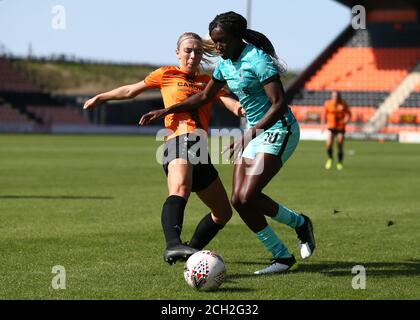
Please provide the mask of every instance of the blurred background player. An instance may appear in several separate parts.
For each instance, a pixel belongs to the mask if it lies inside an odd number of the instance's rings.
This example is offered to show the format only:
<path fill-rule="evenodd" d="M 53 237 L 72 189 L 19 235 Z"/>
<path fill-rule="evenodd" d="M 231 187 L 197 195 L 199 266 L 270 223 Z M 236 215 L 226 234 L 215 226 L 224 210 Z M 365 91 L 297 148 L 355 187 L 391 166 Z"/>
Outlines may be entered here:
<path fill-rule="evenodd" d="M 169 115 L 165 117 L 165 127 L 171 132 L 165 138 L 163 165 L 167 178 L 169 195 L 164 204 L 162 210 L 161 221 L 166 242 L 166 248 L 164 252 L 164 260 L 171 264 L 179 260 L 185 260 L 191 255 L 205 246 L 231 218 L 232 210 L 224 187 L 208 155 L 206 139 L 202 141 L 206 150 L 205 161 L 193 164 L 189 161 L 191 156 L 191 148 L 200 138 L 193 133 L 198 129 L 207 134 L 211 109 L 211 101 L 198 110 Z M 105 93 L 99 94 L 85 102 L 84 109 L 90 109 L 102 102 L 114 100 L 132 99 L 146 90 L 159 88 L 163 97 L 165 107 L 168 107 L 187 98 L 192 95 L 202 91 L 210 80 L 210 75 L 199 73 L 199 69 L 204 53 L 207 57 L 212 55 L 212 47 L 208 46 L 197 34 L 189 32 L 181 35 L 177 41 L 176 55 L 179 61 L 179 66 L 164 66 L 150 73 L 144 80 L 134 84 L 121 87 Z M 184 210 L 191 192 L 195 192 L 211 212 L 200 221 L 189 243 L 183 243 L 180 237 L 184 218 Z M 230 111 L 239 116 L 244 116 L 243 110 L 238 101 L 226 96 L 221 93 L 215 98 L 223 103 Z"/>
<path fill-rule="evenodd" d="M 337 91 L 332 91 L 331 95 L 331 99 L 326 101 L 324 105 L 324 113 L 322 119 L 322 125 L 328 129 L 327 134 L 326 147 L 328 158 L 324 167 L 328 170 L 332 168 L 334 160 L 333 159 L 333 150 L 334 138 L 337 137 L 337 147 L 338 151 L 337 154 L 338 158 L 337 169 L 342 171 L 343 167 L 344 148 L 345 128 L 351 117 L 351 112 L 346 102 L 342 99 L 341 94 Z"/>
<path fill-rule="evenodd" d="M 267 37 L 261 33 L 247 28 L 247 19 L 236 13 L 231 11 L 216 16 L 209 26 L 209 33 L 221 58 L 214 71 L 212 79 L 202 93 L 195 95 L 184 101 L 166 109 L 156 110 L 142 116 L 140 123 L 146 124 L 173 112 L 184 112 L 188 110 L 195 110 L 212 100 L 226 84 L 238 98 L 246 113 L 248 130 L 230 146 L 232 150 L 244 151 L 239 155 L 239 161 L 234 162 L 233 184 L 231 201 L 245 223 L 254 233 L 257 238 L 272 255 L 272 260 L 269 266 L 255 272 L 255 274 L 270 274 L 284 272 L 298 268 L 294 256 L 277 236 L 266 220 L 264 214 L 276 221 L 287 225 L 295 230 L 300 241 L 300 253 L 302 258 L 309 258 L 315 250 L 315 241 L 311 220 L 306 216 L 290 210 L 264 194 L 263 190 L 272 179 L 277 174 L 294 151 L 299 141 L 300 135 L 299 125 L 286 102 L 280 76 L 281 71 L 273 45 Z"/>

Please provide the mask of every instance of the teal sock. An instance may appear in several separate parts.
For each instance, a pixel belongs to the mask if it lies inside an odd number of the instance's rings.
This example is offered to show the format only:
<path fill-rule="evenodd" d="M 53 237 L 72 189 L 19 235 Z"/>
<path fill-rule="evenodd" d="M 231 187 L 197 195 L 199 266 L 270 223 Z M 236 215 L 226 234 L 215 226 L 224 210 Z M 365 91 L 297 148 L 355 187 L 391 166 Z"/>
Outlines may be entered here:
<path fill-rule="evenodd" d="M 280 204 L 278 204 L 279 208 L 277 214 L 273 217 L 271 218 L 279 222 L 287 225 L 293 228 L 299 227 L 300 226 L 304 223 L 304 219 L 302 216 L 295 212 L 285 207 Z"/>
<path fill-rule="evenodd" d="M 264 246 L 272 253 L 274 259 L 275 258 L 281 258 L 290 257 L 291 255 L 288 250 L 287 248 L 277 236 L 269 225 L 268 224 L 265 228 L 260 231 L 256 233 L 257 238 L 261 241 Z"/>

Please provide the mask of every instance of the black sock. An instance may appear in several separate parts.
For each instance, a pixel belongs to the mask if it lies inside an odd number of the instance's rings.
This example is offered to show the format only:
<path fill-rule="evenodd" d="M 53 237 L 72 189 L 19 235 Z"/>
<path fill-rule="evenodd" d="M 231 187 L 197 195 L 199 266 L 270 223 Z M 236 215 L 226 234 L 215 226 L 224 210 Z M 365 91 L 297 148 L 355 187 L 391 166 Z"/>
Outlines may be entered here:
<path fill-rule="evenodd" d="M 330 149 L 327 149 L 327 154 L 330 159 L 334 158 L 333 157 L 333 152 L 332 148 L 328 148 Z"/>
<path fill-rule="evenodd" d="M 338 159 L 339 163 L 342 163 L 344 155 L 343 151 L 339 151 L 338 154 Z"/>
<path fill-rule="evenodd" d="M 161 220 L 163 230 L 167 245 L 169 247 L 182 243 L 180 236 L 182 229 L 184 214 L 184 210 L 187 202 L 184 198 L 176 195 L 170 195 L 166 200 L 163 206 Z"/>
<path fill-rule="evenodd" d="M 189 244 L 190 246 L 199 250 L 203 249 L 215 236 L 218 232 L 220 230 L 225 226 L 217 224 L 212 220 L 211 213 L 209 213 L 201 220 L 197 226 L 195 231 Z"/>

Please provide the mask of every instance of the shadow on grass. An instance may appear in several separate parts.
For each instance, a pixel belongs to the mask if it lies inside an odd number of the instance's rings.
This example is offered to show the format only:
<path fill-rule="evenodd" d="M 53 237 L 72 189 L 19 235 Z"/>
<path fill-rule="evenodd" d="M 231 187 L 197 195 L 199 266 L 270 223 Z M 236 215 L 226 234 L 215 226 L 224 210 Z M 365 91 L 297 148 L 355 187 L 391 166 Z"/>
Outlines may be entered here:
<path fill-rule="evenodd" d="M 334 261 L 316 262 L 314 263 L 298 261 L 299 265 L 298 270 L 292 273 L 306 272 L 307 273 L 317 273 L 329 276 L 347 276 L 352 273 L 353 266 L 360 265 L 366 269 L 366 274 L 373 277 L 377 276 L 380 277 L 387 276 L 391 277 L 400 276 L 420 276 L 420 260 L 408 260 L 406 261 L 380 262 L 370 262 L 356 261 L 352 262 L 348 261 Z M 227 277 L 227 281 L 234 279 L 248 278 L 253 277 L 261 277 L 248 272 L 247 274 L 231 274 Z M 250 261 L 235 261 L 231 264 L 236 264 L 253 265 L 257 266 L 262 265 L 268 265 L 268 262 Z"/>
<path fill-rule="evenodd" d="M 329 276 L 342 276 L 347 275 L 352 272 L 352 268 L 357 265 L 361 265 L 366 269 L 366 273 L 370 276 L 380 276 L 378 277 L 387 276 L 420 276 L 420 260 L 408 260 L 406 261 L 380 262 L 367 262 L 359 261 L 349 262 L 339 261 L 304 264 L 300 264 L 299 271 L 305 272 L 320 273 Z"/>
<path fill-rule="evenodd" d="M 55 196 L 47 195 L 0 195 L 0 199 L 51 199 L 56 200 L 54 199 L 77 200 L 105 200 L 114 199 L 114 197 L 104 196 L 73 196 L 59 195 Z"/>

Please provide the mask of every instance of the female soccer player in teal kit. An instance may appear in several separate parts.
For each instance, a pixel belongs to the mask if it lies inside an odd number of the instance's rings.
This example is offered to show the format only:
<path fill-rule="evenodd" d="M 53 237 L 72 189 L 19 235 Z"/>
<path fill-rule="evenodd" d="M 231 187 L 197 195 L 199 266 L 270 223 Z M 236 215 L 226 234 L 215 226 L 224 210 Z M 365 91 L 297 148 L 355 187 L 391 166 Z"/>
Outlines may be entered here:
<path fill-rule="evenodd" d="M 300 133 L 298 124 L 285 100 L 284 91 L 279 75 L 279 66 L 274 47 L 266 36 L 253 30 L 247 29 L 247 21 L 243 16 L 231 11 L 216 16 L 209 26 L 209 33 L 221 58 L 218 62 L 211 79 L 204 91 L 168 108 L 154 111 L 143 116 L 140 121 L 142 125 L 171 113 L 185 112 L 198 108 L 209 101 L 227 84 L 231 91 L 236 94 L 246 113 L 248 129 L 243 136 L 230 146 L 232 155 L 233 150 L 243 151 L 239 158 L 234 165 L 234 175 L 231 202 L 245 223 L 273 256 L 272 263 L 266 268 L 256 271 L 255 274 L 269 274 L 297 269 L 296 259 L 274 232 L 263 215 L 266 215 L 279 222 L 294 228 L 300 241 L 300 253 L 302 258 L 307 258 L 313 254 L 315 247 L 315 241 L 311 219 L 306 216 L 295 212 L 276 202 L 261 191 L 279 171 L 295 150 L 299 140 Z"/>

